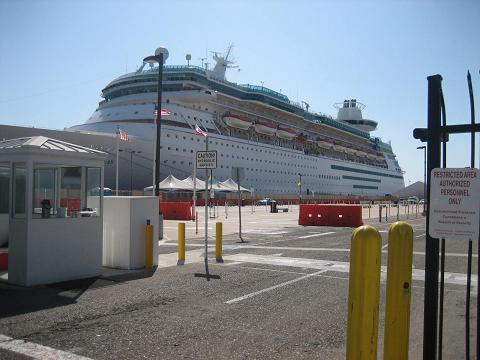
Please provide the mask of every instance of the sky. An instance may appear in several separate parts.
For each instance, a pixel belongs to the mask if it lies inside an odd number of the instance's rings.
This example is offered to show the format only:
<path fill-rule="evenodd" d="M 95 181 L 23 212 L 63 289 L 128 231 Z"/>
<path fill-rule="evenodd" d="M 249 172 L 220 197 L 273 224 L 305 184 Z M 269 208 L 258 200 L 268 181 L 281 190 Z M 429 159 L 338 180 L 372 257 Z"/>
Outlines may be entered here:
<path fill-rule="evenodd" d="M 186 64 L 185 54 L 192 54 L 191 65 L 201 65 L 201 58 L 208 57 L 212 64 L 211 51 L 224 52 L 230 43 L 234 44 L 233 56 L 240 68 L 227 71 L 227 79 L 234 82 L 261 85 L 283 93 L 294 101 L 306 101 L 312 110 L 336 116 L 334 103 L 353 98 L 365 104 L 364 117 L 378 121 L 378 130 L 372 134 L 391 144 L 405 173 L 405 185 L 424 179 L 423 150 L 416 149 L 423 144 L 413 138 L 413 128 L 427 126 L 427 75 L 442 74 L 448 124 L 470 123 L 470 109 L 466 76 L 469 69 L 472 74 L 474 93 L 480 109 L 480 50 L 478 39 L 480 32 L 480 0 L 359 1 L 267 0 L 245 1 L 204 1 L 40 0 L 0 0 L 0 124 L 21 125 L 60 129 L 85 122 L 101 100 L 100 91 L 114 78 L 137 69 L 143 58 L 154 53 L 158 45 L 167 47 L 170 54 L 166 64 Z M 470 164 L 470 135 L 455 135 L 450 138 L 447 153 L 447 167 L 464 167 Z M 480 139 L 477 135 L 476 167 L 479 167 Z"/>

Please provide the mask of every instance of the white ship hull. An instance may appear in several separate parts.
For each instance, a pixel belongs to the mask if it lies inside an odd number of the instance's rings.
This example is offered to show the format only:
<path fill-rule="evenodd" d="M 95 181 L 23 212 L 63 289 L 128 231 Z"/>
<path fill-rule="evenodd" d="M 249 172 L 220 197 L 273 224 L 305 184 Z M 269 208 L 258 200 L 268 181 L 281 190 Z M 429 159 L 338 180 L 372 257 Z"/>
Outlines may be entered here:
<path fill-rule="evenodd" d="M 302 173 L 302 192 L 321 194 L 372 196 L 391 194 L 404 187 L 403 178 L 397 173 L 376 167 L 319 156 L 306 155 L 300 151 L 219 135 L 211 135 L 209 139 L 209 149 L 218 151 L 218 167 L 214 172 L 214 177 L 223 180 L 231 177 L 231 166 L 245 167 L 246 177 L 241 186 L 255 189 L 255 194 L 279 197 L 298 194 L 299 173 Z M 129 133 L 130 142 L 120 142 L 120 148 L 134 150 L 141 153 L 131 156 L 124 152 L 120 152 L 119 173 L 119 188 L 125 190 L 140 190 L 153 184 L 154 124 L 122 124 L 122 130 Z M 116 139 L 113 135 L 117 126 L 114 122 L 80 126 L 85 129 L 111 133 L 107 136 L 95 135 L 82 132 L 63 131 L 0 125 L 0 138 L 12 138 L 36 135 L 42 135 L 102 150 L 110 154 L 105 163 L 105 187 L 115 188 Z M 195 135 L 193 130 L 164 125 L 162 129 L 161 172 L 162 179 L 170 174 L 180 178 L 185 178 L 193 173 L 194 152 L 205 149 L 205 138 Z M 197 176 L 204 179 L 204 175 L 199 169 Z"/>

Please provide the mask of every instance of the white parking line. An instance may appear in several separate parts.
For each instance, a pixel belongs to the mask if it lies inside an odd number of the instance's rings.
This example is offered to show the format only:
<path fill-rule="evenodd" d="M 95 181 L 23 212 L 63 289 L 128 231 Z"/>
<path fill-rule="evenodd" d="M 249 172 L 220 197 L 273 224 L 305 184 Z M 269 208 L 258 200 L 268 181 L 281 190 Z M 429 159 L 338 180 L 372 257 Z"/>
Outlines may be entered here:
<path fill-rule="evenodd" d="M 30 357 L 34 359 L 51 360 L 56 360 L 60 359 L 65 360 L 92 360 L 89 358 L 85 357 L 59 350 L 55 349 L 45 346 L 33 343 L 22 340 L 17 340 L 10 337 L 6 336 L 0 334 L 0 349 L 8 350 L 12 352 Z"/>
<path fill-rule="evenodd" d="M 228 304 L 231 304 L 236 303 L 263 293 L 274 290 L 278 288 L 286 286 L 297 282 L 317 275 L 327 271 L 329 270 L 322 270 L 317 272 L 305 275 L 295 279 L 282 283 L 251 293 L 247 294 L 243 296 L 229 300 L 224 303 Z"/>
<path fill-rule="evenodd" d="M 302 268 L 307 268 L 328 271 L 347 273 L 349 272 L 349 263 L 347 262 L 300 258 L 278 257 L 267 255 L 257 255 L 244 253 L 227 256 L 223 256 L 224 260 L 235 261 L 247 263 L 256 263 L 266 265 L 284 266 Z M 467 274 L 457 273 L 445 272 L 445 284 L 466 285 L 467 281 Z M 425 281 L 425 271 L 421 269 L 412 269 L 412 280 Z M 381 266 L 381 272 L 382 280 L 386 280 L 387 266 Z M 472 288 L 476 288 L 477 284 L 477 276 L 473 274 L 471 280 Z"/>
<path fill-rule="evenodd" d="M 417 238 L 422 237 L 426 235 L 424 232 L 423 234 L 422 234 L 415 236 Z"/>
<path fill-rule="evenodd" d="M 302 236 L 298 237 L 298 239 L 302 239 L 321 236 L 332 234 L 336 233 L 334 232 L 326 232 L 324 233 L 317 233 L 315 234 Z"/>

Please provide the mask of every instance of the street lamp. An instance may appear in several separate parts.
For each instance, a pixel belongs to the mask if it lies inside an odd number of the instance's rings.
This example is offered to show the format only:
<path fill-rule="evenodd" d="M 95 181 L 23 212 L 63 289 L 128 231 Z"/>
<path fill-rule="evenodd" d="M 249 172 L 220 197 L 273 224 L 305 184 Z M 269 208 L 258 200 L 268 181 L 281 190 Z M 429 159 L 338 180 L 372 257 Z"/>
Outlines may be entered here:
<path fill-rule="evenodd" d="M 302 179 L 302 175 L 301 173 L 297 174 L 299 175 L 299 184 L 298 182 L 299 190 L 299 206 L 301 202 L 301 193 Z"/>
<path fill-rule="evenodd" d="M 124 149 L 126 150 L 120 149 L 119 148 L 119 152 L 126 152 L 130 154 L 130 193 L 132 196 L 133 190 L 133 155 L 142 153 L 142 151 L 137 151 L 129 149 Z"/>
<path fill-rule="evenodd" d="M 153 64 L 158 63 L 158 75 L 157 98 L 156 134 L 156 142 L 155 147 L 156 151 L 155 156 L 155 196 L 159 196 L 160 170 L 160 150 L 161 128 L 161 110 L 162 88 L 163 67 L 164 63 L 168 57 L 169 53 L 165 47 L 160 47 L 156 49 L 155 54 L 144 58 L 144 63 Z"/>
<path fill-rule="evenodd" d="M 423 196 L 424 202 L 423 207 L 423 211 L 422 215 L 426 216 L 426 207 L 427 203 L 426 194 L 427 193 L 426 188 L 426 146 L 418 146 L 417 149 L 423 149 L 424 151 L 424 192 Z"/>

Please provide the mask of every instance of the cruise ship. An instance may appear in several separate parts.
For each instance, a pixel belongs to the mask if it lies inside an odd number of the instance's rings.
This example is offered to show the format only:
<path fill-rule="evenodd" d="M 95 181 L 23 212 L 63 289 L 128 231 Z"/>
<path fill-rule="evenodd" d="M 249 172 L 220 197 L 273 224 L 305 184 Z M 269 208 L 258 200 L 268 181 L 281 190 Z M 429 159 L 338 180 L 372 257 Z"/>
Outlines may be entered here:
<path fill-rule="evenodd" d="M 214 67 L 188 65 L 164 65 L 163 76 L 160 171 L 162 179 L 171 174 L 179 178 L 192 176 L 196 151 L 205 150 L 207 140 L 209 150 L 218 150 L 217 169 L 212 172 L 215 179 L 222 180 L 232 177 L 232 168 L 242 168 L 245 175 L 241 186 L 254 190 L 256 196 L 286 197 L 299 194 L 300 188 L 303 195 L 382 196 L 394 193 L 405 186 L 402 171 L 389 143 L 369 134 L 377 128 L 377 121 L 363 118 L 364 105 L 355 99 L 348 99 L 336 104 L 337 118 L 311 110 L 307 102 L 298 103 L 289 99 L 286 95 L 263 86 L 230 82 L 226 78 L 226 70 L 235 66 L 230 58 L 231 46 L 225 54 L 213 53 Z M 37 135 L 43 135 L 105 151 L 110 155 L 105 164 L 105 186 L 115 188 L 117 130 L 128 134 L 128 141 L 120 141 L 119 167 L 119 188 L 125 190 L 139 190 L 153 184 L 154 147 L 156 130 L 154 113 L 157 105 L 158 66 L 143 63 L 137 71 L 120 76 L 109 83 L 101 92 L 102 100 L 90 118 L 83 124 L 62 130 L 51 130 L 0 125 L 0 139 Z M 198 136 L 198 129 L 202 129 L 208 136 Z M 202 178 L 203 173 L 199 171 L 197 177 Z"/>

